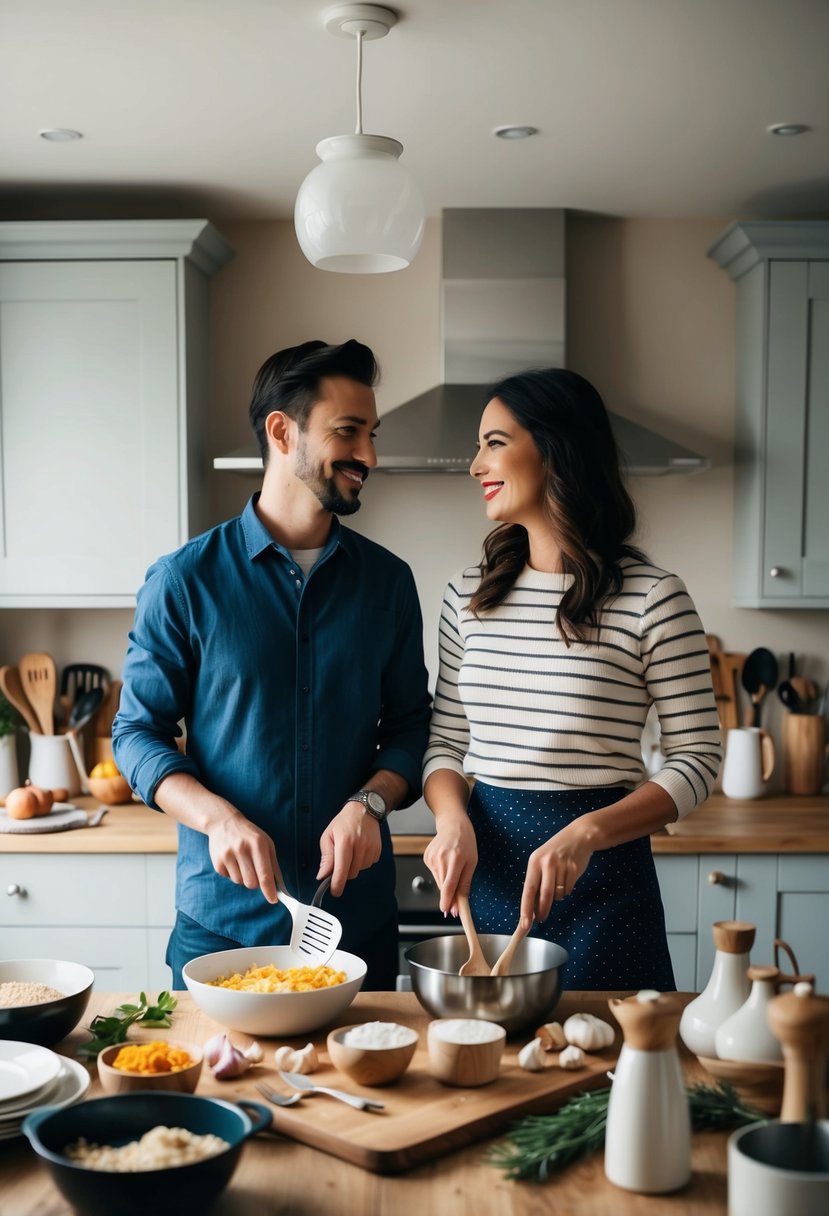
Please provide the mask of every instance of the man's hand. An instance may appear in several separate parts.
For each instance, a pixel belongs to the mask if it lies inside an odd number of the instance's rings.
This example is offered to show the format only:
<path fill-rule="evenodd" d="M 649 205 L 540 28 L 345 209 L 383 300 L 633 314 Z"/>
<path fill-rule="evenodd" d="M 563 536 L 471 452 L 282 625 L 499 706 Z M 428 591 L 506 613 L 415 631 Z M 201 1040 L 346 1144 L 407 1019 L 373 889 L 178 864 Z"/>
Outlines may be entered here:
<path fill-rule="evenodd" d="M 208 836 L 209 852 L 214 868 L 219 875 L 227 877 L 233 882 L 252 890 L 259 888 L 268 902 L 274 905 L 277 901 L 277 895 L 275 878 L 276 858 L 274 843 L 270 836 L 243 816 L 239 811 L 224 817 L 212 826 Z"/>
<path fill-rule="evenodd" d="M 332 874 L 330 892 L 336 898 L 342 894 L 346 882 L 377 862 L 381 854 L 381 838 L 380 823 L 370 815 L 360 803 L 348 802 L 330 823 L 320 838 L 321 860 L 317 880 Z"/>

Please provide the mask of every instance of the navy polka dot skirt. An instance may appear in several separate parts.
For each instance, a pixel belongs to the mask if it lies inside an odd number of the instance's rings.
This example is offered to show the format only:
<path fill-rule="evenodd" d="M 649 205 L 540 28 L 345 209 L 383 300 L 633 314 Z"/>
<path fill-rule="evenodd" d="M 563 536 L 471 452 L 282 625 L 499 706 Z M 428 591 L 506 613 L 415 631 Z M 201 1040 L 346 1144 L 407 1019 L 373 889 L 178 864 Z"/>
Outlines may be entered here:
<path fill-rule="evenodd" d="M 662 991 L 676 990 L 667 943 L 663 908 L 648 835 L 640 839 L 594 853 L 587 869 L 569 896 L 554 904 L 547 922 L 533 927 L 530 935 L 559 943 L 568 951 L 569 959 L 563 971 L 563 987 L 573 990 L 618 990 L 652 988 Z M 621 788 L 554 791 L 509 790 L 476 781 L 468 808 L 476 835 L 480 859 L 472 883 L 470 905 L 478 932 L 512 934 L 516 927 L 529 854 L 576 818 L 619 800 L 630 791 Z"/>

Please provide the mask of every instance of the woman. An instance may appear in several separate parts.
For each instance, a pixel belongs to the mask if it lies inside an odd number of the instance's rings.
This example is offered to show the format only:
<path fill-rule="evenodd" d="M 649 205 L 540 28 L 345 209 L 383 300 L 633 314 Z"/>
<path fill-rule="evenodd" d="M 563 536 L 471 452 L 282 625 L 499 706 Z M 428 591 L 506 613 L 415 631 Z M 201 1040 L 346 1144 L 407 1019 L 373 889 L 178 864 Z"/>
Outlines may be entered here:
<path fill-rule="evenodd" d="M 631 543 L 636 512 L 620 478 L 618 455 L 605 406 L 593 386 L 572 371 L 549 369 L 513 375 L 496 386 L 481 419 L 478 452 L 469 470 L 482 490 L 488 518 L 499 525 L 486 537 L 482 565 L 465 570 L 448 584 L 440 625 L 440 670 L 424 771 L 425 797 L 436 818 L 436 834 L 423 855 L 441 888 L 441 911 L 456 913 L 458 895 L 467 892 L 478 931 L 512 934 L 517 925 L 563 945 L 570 954 L 563 981 L 570 989 L 674 989 L 661 900 L 648 835 L 689 812 L 710 794 L 722 756 L 704 630 L 681 579 L 651 565 Z M 650 704 L 657 708 L 666 760 L 658 774 L 645 783 L 640 741 Z"/>

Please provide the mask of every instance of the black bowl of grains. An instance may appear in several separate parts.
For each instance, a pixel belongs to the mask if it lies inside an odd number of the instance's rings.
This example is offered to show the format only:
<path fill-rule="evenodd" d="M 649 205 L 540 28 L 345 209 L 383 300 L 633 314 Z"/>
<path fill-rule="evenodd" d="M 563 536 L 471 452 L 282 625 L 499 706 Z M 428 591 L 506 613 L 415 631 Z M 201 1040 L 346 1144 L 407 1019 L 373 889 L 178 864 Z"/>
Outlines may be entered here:
<path fill-rule="evenodd" d="M 90 968 L 74 962 L 48 959 L 25 959 L 0 962 L 0 1039 L 50 1046 L 65 1038 L 78 1024 L 85 1013 L 94 981 L 94 974 Z"/>

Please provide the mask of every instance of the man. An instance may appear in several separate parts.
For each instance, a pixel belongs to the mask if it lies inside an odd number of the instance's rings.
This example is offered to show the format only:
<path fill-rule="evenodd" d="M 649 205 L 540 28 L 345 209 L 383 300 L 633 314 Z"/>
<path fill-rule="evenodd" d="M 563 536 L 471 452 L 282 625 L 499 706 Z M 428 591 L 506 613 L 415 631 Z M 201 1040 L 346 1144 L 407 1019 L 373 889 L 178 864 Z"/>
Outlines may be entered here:
<path fill-rule="evenodd" d="M 338 518 L 357 511 L 363 484 L 376 461 L 375 357 L 368 348 L 352 340 L 338 347 L 315 341 L 277 353 L 264 363 L 254 383 L 249 412 L 265 465 L 263 484 L 239 516 L 194 539 L 150 568 L 138 598 L 112 743 L 119 768 L 147 804 L 172 816 L 180 823 L 176 892 L 177 916 L 167 953 L 175 988 L 182 987 L 181 967 L 196 955 L 239 946 L 284 943 L 290 939 L 291 919 L 276 897 L 276 859 L 289 891 L 307 903 L 328 874 L 344 929 L 342 945 L 368 962 L 367 988 L 392 989 L 398 967 L 394 867 L 386 815 L 419 795 L 421 761 L 427 739 L 430 701 L 423 658 L 421 613 L 411 571 L 398 557 L 341 525 Z M 187 729 L 186 756 L 175 746 L 182 717 Z"/>

